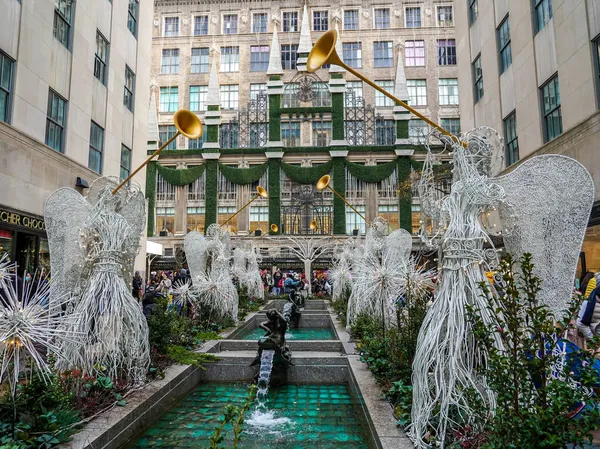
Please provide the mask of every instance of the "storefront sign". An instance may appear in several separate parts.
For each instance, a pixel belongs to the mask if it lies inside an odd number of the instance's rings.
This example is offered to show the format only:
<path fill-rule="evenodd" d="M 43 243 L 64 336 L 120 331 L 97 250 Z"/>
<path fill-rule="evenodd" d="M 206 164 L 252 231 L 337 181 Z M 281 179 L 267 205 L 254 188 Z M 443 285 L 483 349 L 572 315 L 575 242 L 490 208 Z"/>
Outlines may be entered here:
<path fill-rule="evenodd" d="M 0 224 L 4 223 L 12 225 L 40 231 L 45 231 L 45 224 L 44 220 L 13 212 L 8 212 L 10 211 L 0 209 Z"/>

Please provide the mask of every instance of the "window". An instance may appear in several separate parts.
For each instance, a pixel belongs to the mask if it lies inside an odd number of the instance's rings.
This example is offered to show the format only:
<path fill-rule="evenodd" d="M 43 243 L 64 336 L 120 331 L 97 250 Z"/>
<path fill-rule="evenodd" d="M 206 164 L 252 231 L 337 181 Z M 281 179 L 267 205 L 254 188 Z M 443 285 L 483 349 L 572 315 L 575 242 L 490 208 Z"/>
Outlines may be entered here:
<path fill-rule="evenodd" d="M 363 98 L 363 90 L 362 81 L 347 81 L 346 84 L 346 91 L 353 91 L 355 99 L 356 98 Z"/>
<path fill-rule="evenodd" d="M 405 42 L 405 64 L 407 67 L 424 66 L 425 64 L 425 55 L 424 40 L 409 40 Z"/>
<path fill-rule="evenodd" d="M 189 109 L 194 112 L 206 111 L 206 101 L 208 89 L 208 86 L 205 85 L 201 86 L 189 86 Z"/>
<path fill-rule="evenodd" d="M 440 78 L 438 82 L 438 86 L 439 102 L 440 105 L 459 105 L 458 84 L 458 80 L 455 78 Z"/>
<path fill-rule="evenodd" d="M 256 100 L 261 93 L 266 94 L 267 90 L 267 84 L 265 83 L 251 83 L 250 86 L 250 100 Z"/>
<path fill-rule="evenodd" d="M 484 94 L 483 77 L 481 65 L 481 55 L 478 55 L 472 64 L 473 75 L 474 81 L 474 99 L 476 104 L 483 96 Z"/>
<path fill-rule="evenodd" d="M 453 6 L 449 5 L 442 5 L 436 7 L 436 14 L 437 22 L 438 26 L 443 27 L 454 27 L 453 16 Z"/>
<path fill-rule="evenodd" d="M 177 128 L 173 125 L 159 125 L 159 140 L 161 145 L 165 143 L 177 133 Z M 166 149 L 169 150 L 175 150 L 177 143 L 175 138 L 172 142 L 170 142 Z"/>
<path fill-rule="evenodd" d="M 504 119 L 504 135 L 506 146 L 506 156 L 507 166 L 511 165 L 519 160 L 519 152 L 517 132 L 516 119 L 516 111 L 515 110 Z"/>
<path fill-rule="evenodd" d="M 207 141 L 207 137 L 208 133 L 204 131 L 200 138 L 194 139 L 189 139 L 188 137 L 188 149 L 200 149 L 202 148 L 204 143 Z"/>
<path fill-rule="evenodd" d="M 421 7 L 406 7 L 405 11 L 406 23 L 406 28 L 421 28 Z"/>
<path fill-rule="evenodd" d="M 133 112 L 134 103 L 135 81 L 135 75 L 131 69 L 126 65 L 125 70 L 125 77 L 124 92 L 123 103 L 129 110 Z"/>
<path fill-rule="evenodd" d="M 159 111 L 166 113 L 176 112 L 178 109 L 178 87 L 160 87 L 160 100 Z"/>
<path fill-rule="evenodd" d="M 501 74 L 512 64 L 511 44 L 509 22 L 508 16 L 507 16 L 500 25 L 498 29 L 498 41 L 500 57 L 500 72 Z"/>
<path fill-rule="evenodd" d="M 209 48 L 192 48 L 191 53 L 191 68 L 190 66 L 191 73 L 209 73 Z"/>
<path fill-rule="evenodd" d="M 221 148 L 226 149 L 231 149 L 238 148 L 239 133 L 238 130 L 238 124 L 230 122 L 221 124 L 219 131 L 219 141 Z M 235 195 L 235 187 L 233 193 Z"/>
<path fill-rule="evenodd" d="M 410 119 L 409 122 L 409 137 L 412 142 L 419 144 L 423 144 L 427 142 L 429 131 L 428 124 L 424 120 L 420 119 Z"/>
<path fill-rule="evenodd" d="M 67 49 L 70 49 L 71 27 L 73 3 L 71 0 L 55 0 L 56 3 L 54 15 L 53 32 L 54 37 L 60 41 Z"/>
<path fill-rule="evenodd" d="M 395 105 L 393 100 L 376 90 L 375 95 L 375 102 L 376 107 L 392 107 Z M 394 87 L 394 82 L 390 80 L 383 80 L 381 81 L 375 81 L 376 84 L 384 89 L 389 92 L 392 92 Z"/>
<path fill-rule="evenodd" d="M 544 125 L 545 143 L 553 139 L 562 133 L 562 126 L 561 105 L 559 85 L 558 75 L 556 75 L 542 87 Z"/>
<path fill-rule="evenodd" d="M 238 109 L 238 85 L 220 85 L 220 93 L 221 109 Z"/>
<path fill-rule="evenodd" d="M 285 108 L 296 107 L 300 107 L 300 101 L 298 93 L 299 91 L 299 83 L 285 83 L 284 89 L 281 101 L 281 106 Z"/>
<path fill-rule="evenodd" d="M 460 125 L 460 119 L 458 118 L 442 118 L 440 123 L 441 127 L 455 136 L 459 135 L 461 130 Z"/>
<path fill-rule="evenodd" d="M 394 120 L 384 119 L 377 119 L 375 125 L 376 125 L 375 129 L 376 145 L 393 145 L 396 140 L 396 126 Z"/>
<path fill-rule="evenodd" d="M 190 232 L 195 230 L 202 233 L 204 232 L 205 222 L 205 207 L 187 207 L 187 231 Z"/>
<path fill-rule="evenodd" d="M 332 135 L 332 123 L 328 121 L 329 122 L 312 122 L 312 146 L 327 146 L 330 144 Z"/>
<path fill-rule="evenodd" d="M 327 31 L 329 27 L 328 16 L 328 11 L 313 11 L 313 31 Z"/>
<path fill-rule="evenodd" d="M 208 24 L 209 24 L 207 15 L 203 15 L 199 16 L 195 16 L 194 19 L 194 36 L 208 35 Z"/>
<path fill-rule="evenodd" d="M 238 18 L 237 14 L 227 14 L 223 16 L 223 34 L 237 34 L 238 32 Z"/>
<path fill-rule="evenodd" d="M 478 15 L 478 0 L 468 0 L 469 2 L 469 18 L 471 25 L 477 19 Z"/>
<path fill-rule="evenodd" d="M 345 10 L 344 15 L 343 30 L 359 30 L 359 10 Z"/>
<path fill-rule="evenodd" d="M 161 74 L 177 74 L 179 69 L 179 49 L 163 49 L 162 52 L 161 70 Z"/>
<path fill-rule="evenodd" d="M 374 42 L 374 65 L 376 68 L 387 67 L 393 67 L 394 58 L 393 57 L 393 41 L 381 41 L 379 42 Z"/>
<path fill-rule="evenodd" d="M 398 204 L 389 204 L 385 205 L 378 205 L 378 216 L 383 217 L 387 223 L 389 232 L 393 231 L 399 228 L 399 221 Z"/>
<path fill-rule="evenodd" d="M 89 153 L 88 164 L 88 168 L 100 174 L 102 173 L 102 160 L 104 141 L 104 129 L 99 126 L 95 122 L 91 121 L 90 136 Z"/>
<path fill-rule="evenodd" d="M 106 85 L 107 79 L 107 72 L 106 68 L 108 59 L 108 49 L 109 45 L 106 39 L 102 35 L 99 31 L 97 31 L 96 42 L 96 48 L 94 68 L 94 76 L 104 85 Z"/>
<path fill-rule="evenodd" d="M 250 46 L 250 71 L 265 71 L 265 73 L 268 68 L 269 58 L 269 46 Z"/>
<path fill-rule="evenodd" d="M 253 26 L 252 31 L 255 33 L 268 33 L 268 13 L 253 13 Z"/>
<path fill-rule="evenodd" d="M 175 221 L 175 208 L 165 207 L 156 207 L 156 223 L 157 229 L 160 233 L 164 233 L 165 236 L 173 234 Z"/>
<path fill-rule="evenodd" d="M 250 143 L 249 148 L 255 148 L 263 147 L 267 144 L 268 138 L 268 123 L 264 122 L 257 123 L 251 123 L 249 128 L 250 132 Z"/>
<path fill-rule="evenodd" d="M 218 207 L 218 224 L 222 225 L 227 222 L 227 229 L 234 233 L 236 232 L 237 222 L 238 217 L 232 219 L 226 222 L 229 218 L 237 212 L 236 207 L 232 206 L 225 207 L 221 206 L 222 207 Z"/>
<path fill-rule="evenodd" d="M 254 232 L 255 230 L 260 229 L 264 232 L 268 232 L 269 222 L 269 213 L 268 206 L 250 206 L 250 218 L 249 229 L 250 233 Z"/>
<path fill-rule="evenodd" d="M 366 223 L 364 219 L 360 217 L 357 213 L 348 206 L 346 206 L 346 232 L 348 235 L 352 235 L 354 230 L 358 230 L 358 234 L 362 234 L 366 233 Z M 363 204 L 357 204 L 353 207 L 364 216 L 366 215 L 366 206 Z"/>
<path fill-rule="evenodd" d="M 10 104 L 11 106 L 10 96 L 12 89 L 12 84 L 14 61 L 5 54 L 0 51 L 0 121 L 8 123 L 10 122 Z"/>
<path fill-rule="evenodd" d="M 301 145 L 300 132 L 300 122 L 281 122 L 281 137 L 284 147 L 293 147 Z"/>
<path fill-rule="evenodd" d="M 593 41 L 593 48 L 595 67 L 596 84 L 597 86 L 598 107 L 600 108 L 600 38 Z M 2 103 L 0 98 L 0 108 Z"/>
<path fill-rule="evenodd" d="M 45 143 L 56 151 L 60 152 L 64 152 L 64 129 L 66 125 L 66 107 L 67 101 L 52 90 L 50 89 L 49 94 Z"/>
<path fill-rule="evenodd" d="M 128 13 L 128 22 L 127 24 L 128 28 L 133 35 L 137 37 L 137 25 L 139 10 L 139 0 L 129 0 Z"/>
<path fill-rule="evenodd" d="M 378 29 L 390 29 L 390 10 L 387 8 L 379 8 L 374 10 L 375 28 Z"/>
<path fill-rule="evenodd" d="M 356 42 L 354 43 L 343 43 L 343 60 L 349 67 L 356 68 L 362 68 L 362 47 L 360 42 Z"/>
<path fill-rule="evenodd" d="M 295 70 L 297 61 L 297 54 L 298 44 L 290 44 L 288 45 L 281 45 L 282 59 L 282 63 L 283 69 Z"/>
<path fill-rule="evenodd" d="M 438 63 L 440 65 L 456 65 L 456 46 L 455 39 L 437 39 Z"/>
<path fill-rule="evenodd" d="M 164 22 L 164 36 L 167 37 L 171 37 L 178 36 L 179 34 L 179 17 L 165 17 Z"/>
<path fill-rule="evenodd" d="M 121 181 L 125 179 L 130 175 L 131 169 L 131 164 L 132 152 L 129 148 L 122 144 L 121 150 L 120 165 L 120 177 Z"/>
<path fill-rule="evenodd" d="M 549 21 L 553 17 L 552 4 L 552 0 L 535 0 L 535 12 L 537 29 L 538 33 Z"/>
<path fill-rule="evenodd" d="M 312 106 L 315 107 L 327 107 L 331 106 L 331 97 L 327 83 L 323 82 L 314 82 L 312 86 L 313 95 Z"/>
<path fill-rule="evenodd" d="M 221 47 L 221 53 L 220 72 L 239 72 L 239 47 Z"/>
<path fill-rule="evenodd" d="M 423 106 L 427 105 L 427 99 L 426 80 L 422 79 L 420 80 L 407 80 L 407 87 L 409 95 L 410 106 Z"/>
<path fill-rule="evenodd" d="M 298 24 L 298 12 L 294 11 L 289 12 L 283 12 L 282 16 L 283 18 L 282 31 L 287 32 L 295 32 L 299 31 Z"/>

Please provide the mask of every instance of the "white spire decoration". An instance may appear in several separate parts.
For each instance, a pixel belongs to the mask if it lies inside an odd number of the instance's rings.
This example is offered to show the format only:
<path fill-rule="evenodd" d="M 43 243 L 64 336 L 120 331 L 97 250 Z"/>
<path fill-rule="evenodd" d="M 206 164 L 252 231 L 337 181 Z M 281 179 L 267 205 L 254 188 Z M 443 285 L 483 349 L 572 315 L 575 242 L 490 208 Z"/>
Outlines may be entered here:
<path fill-rule="evenodd" d="M 407 88 L 407 84 L 403 60 L 403 54 L 402 49 L 399 49 L 398 56 L 397 61 L 398 59 L 394 87 L 394 96 L 403 101 L 408 102 L 409 100 L 409 96 Z"/>
<path fill-rule="evenodd" d="M 312 45 L 310 33 L 310 23 L 308 17 L 308 11 L 306 3 L 305 4 L 303 10 L 300 39 L 298 48 L 297 53 L 299 56 L 297 62 L 297 71 L 306 71 L 306 64 L 308 55 L 312 49 Z"/>
<path fill-rule="evenodd" d="M 213 55 L 211 69 L 209 77 L 209 82 L 207 95 L 206 100 L 206 106 L 220 106 L 220 88 L 218 79 L 217 68 L 217 63 L 216 52 L 213 52 Z"/>
<path fill-rule="evenodd" d="M 338 19 L 335 22 L 335 29 L 338 34 L 338 38 L 336 44 L 336 52 L 340 57 L 343 61 L 343 48 L 341 40 L 339 37 Z M 330 74 L 331 73 L 341 73 L 345 72 L 345 69 L 337 65 L 333 64 L 332 64 L 329 69 Z"/>
<path fill-rule="evenodd" d="M 273 29 L 273 34 L 270 52 L 268 69 L 267 70 L 267 75 L 283 75 L 283 70 L 281 58 L 281 47 L 278 39 L 277 30 L 277 24 L 274 24 Z"/>
<path fill-rule="evenodd" d="M 157 88 L 154 84 L 151 88 L 150 99 L 150 105 L 148 111 L 147 119 L 148 123 L 148 133 L 147 142 L 153 142 L 158 143 L 160 139 L 159 137 L 158 118 L 156 95 Z"/>

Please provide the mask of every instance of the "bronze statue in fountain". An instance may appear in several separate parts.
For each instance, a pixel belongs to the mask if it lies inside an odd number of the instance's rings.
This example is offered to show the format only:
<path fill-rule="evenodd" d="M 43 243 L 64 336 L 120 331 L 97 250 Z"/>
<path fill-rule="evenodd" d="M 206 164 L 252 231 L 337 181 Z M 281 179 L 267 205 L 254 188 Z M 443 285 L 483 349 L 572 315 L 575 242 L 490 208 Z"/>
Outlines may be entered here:
<path fill-rule="evenodd" d="M 285 367 L 292 365 L 291 358 L 291 352 L 286 344 L 285 335 L 288 327 L 288 323 L 284 316 L 276 309 L 271 309 L 266 312 L 267 320 L 259 325 L 260 328 L 266 331 L 266 334 L 258 340 L 259 350 L 258 354 L 251 366 L 259 365 L 260 363 L 263 350 L 275 350 L 275 355 L 273 365 L 275 372 L 275 366 Z"/>

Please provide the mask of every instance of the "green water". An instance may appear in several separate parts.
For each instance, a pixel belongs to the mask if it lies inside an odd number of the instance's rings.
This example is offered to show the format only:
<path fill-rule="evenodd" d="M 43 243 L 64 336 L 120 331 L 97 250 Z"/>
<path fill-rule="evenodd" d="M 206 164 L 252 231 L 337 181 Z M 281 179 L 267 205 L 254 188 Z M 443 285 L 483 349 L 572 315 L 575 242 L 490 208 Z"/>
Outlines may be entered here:
<path fill-rule="evenodd" d="M 252 406 L 247 414 L 241 441 L 237 448 L 244 449 L 304 449 L 308 448 L 333 449 L 368 449 L 362 424 L 357 415 L 347 385 L 285 385 L 280 387 L 271 388 L 268 395 L 267 408 L 274 412 L 274 419 L 289 418 L 288 422 L 266 427 L 256 425 L 252 418 L 256 407 Z M 136 441 L 128 447 L 132 449 L 161 448 L 165 449 L 186 448 L 202 449 L 210 447 L 209 439 L 222 416 L 223 407 L 228 404 L 242 406 L 248 393 L 248 385 L 219 383 L 202 384 L 180 403 L 166 413 Z M 225 440 L 219 445 L 228 448 L 232 447 L 232 430 L 228 425 Z"/>
<path fill-rule="evenodd" d="M 286 334 L 286 340 L 337 340 L 333 329 L 329 328 L 305 328 L 289 329 Z M 257 340 L 264 336 L 266 332 L 260 328 L 256 328 L 243 335 L 238 339 L 247 340 Z"/>

